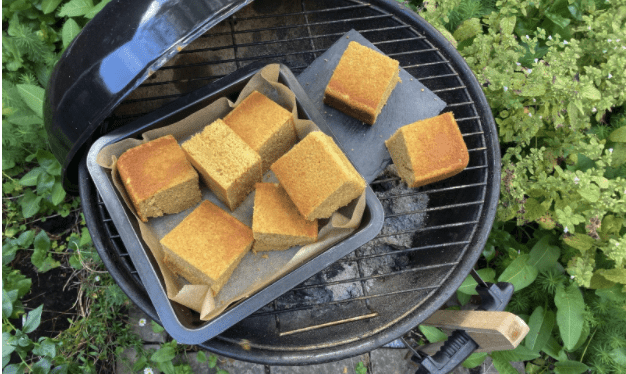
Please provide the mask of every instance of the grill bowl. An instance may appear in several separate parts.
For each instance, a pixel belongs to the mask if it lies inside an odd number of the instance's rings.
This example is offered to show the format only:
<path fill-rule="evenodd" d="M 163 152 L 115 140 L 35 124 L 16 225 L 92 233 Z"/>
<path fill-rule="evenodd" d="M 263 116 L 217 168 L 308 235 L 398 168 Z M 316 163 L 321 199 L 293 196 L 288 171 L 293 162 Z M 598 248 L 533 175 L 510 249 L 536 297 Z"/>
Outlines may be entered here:
<path fill-rule="evenodd" d="M 444 110 L 454 112 L 470 152 L 470 164 L 464 172 L 450 179 L 417 189 L 407 189 L 394 174 L 384 174 L 371 184 L 385 208 L 385 225 L 378 237 L 256 312 L 214 339 L 200 345 L 206 349 L 229 357 L 266 364 L 310 364 L 331 361 L 367 352 L 401 336 L 435 312 L 459 287 L 480 255 L 493 222 L 499 191 L 500 157 L 495 126 L 489 107 L 477 81 L 461 57 L 443 36 L 418 16 L 393 1 L 376 0 L 365 3 L 357 0 L 284 2 L 257 0 L 194 41 L 132 93 L 105 122 L 100 131 L 107 133 L 205 84 L 254 61 L 279 60 L 297 74 L 305 68 L 340 36 L 353 27 L 388 55 L 400 61 L 400 65 L 449 104 Z M 96 247 L 115 280 L 136 304 L 154 319 L 158 318 L 86 169 L 84 160 L 79 167 L 79 186 L 85 214 Z M 246 339 L 252 349 L 246 350 L 239 344 Z"/>

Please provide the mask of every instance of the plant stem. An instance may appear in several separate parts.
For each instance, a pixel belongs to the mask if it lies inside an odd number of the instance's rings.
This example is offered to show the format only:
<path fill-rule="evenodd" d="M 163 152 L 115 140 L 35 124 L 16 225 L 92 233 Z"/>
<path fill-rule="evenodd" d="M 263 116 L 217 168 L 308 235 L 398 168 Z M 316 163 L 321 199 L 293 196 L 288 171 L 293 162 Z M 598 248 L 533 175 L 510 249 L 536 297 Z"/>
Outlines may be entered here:
<path fill-rule="evenodd" d="M 582 363 L 583 363 L 583 359 L 585 355 L 587 349 L 593 337 L 597 331 L 597 328 L 596 328 L 589 339 L 589 340 L 581 356 L 580 361 Z"/>

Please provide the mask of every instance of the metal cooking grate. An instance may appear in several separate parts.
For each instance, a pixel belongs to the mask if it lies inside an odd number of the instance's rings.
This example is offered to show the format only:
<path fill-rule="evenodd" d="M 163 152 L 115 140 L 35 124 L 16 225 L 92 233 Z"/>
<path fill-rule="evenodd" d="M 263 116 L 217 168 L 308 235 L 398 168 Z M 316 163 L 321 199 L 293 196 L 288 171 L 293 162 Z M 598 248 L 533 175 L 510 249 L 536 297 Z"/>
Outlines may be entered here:
<path fill-rule="evenodd" d="M 475 104 L 458 73 L 440 51 L 421 33 L 395 16 L 367 3 L 356 0 L 311 0 L 291 1 L 257 0 L 192 43 L 139 87 L 119 106 L 103 128 L 104 133 L 126 124 L 180 96 L 257 60 L 279 61 L 290 67 L 297 75 L 344 33 L 354 28 L 388 55 L 400 61 L 400 65 L 449 104 L 444 110 L 454 113 L 470 152 L 470 163 L 466 170 L 453 178 L 418 189 L 407 189 L 390 168 L 371 185 L 385 208 L 385 224 L 380 234 L 373 240 L 253 314 L 215 339 L 234 344 L 246 338 L 254 349 L 285 351 L 302 351 L 339 346 L 364 339 L 388 328 L 417 309 L 443 284 L 451 277 L 473 238 L 481 215 L 487 187 L 488 157 L 483 127 Z M 99 196 L 99 216 L 105 224 L 111 243 L 125 268 L 142 288 L 139 278 Z"/>

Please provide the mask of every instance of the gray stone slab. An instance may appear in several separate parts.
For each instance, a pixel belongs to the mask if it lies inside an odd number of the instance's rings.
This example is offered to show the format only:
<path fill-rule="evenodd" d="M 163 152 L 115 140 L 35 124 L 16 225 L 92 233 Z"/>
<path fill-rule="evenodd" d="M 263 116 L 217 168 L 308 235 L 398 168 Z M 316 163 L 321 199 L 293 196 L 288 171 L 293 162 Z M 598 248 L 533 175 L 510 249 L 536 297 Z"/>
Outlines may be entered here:
<path fill-rule="evenodd" d="M 363 362 L 364 366 L 368 366 L 369 360 L 368 354 L 364 354 L 362 355 L 338 361 L 318 365 L 300 366 L 272 366 L 270 370 L 270 374 L 350 374 L 355 373 L 355 368 L 359 362 Z M 385 374 L 381 372 L 380 374 Z"/>
<path fill-rule="evenodd" d="M 483 374 L 499 374 L 498 370 L 495 367 L 490 356 L 487 356 L 485 360 L 480 367 L 480 373 Z M 523 362 L 510 362 L 514 369 L 515 369 L 521 374 L 525 374 L 525 368 Z"/>
<path fill-rule="evenodd" d="M 135 363 L 137 359 L 137 351 L 133 348 L 126 348 L 122 353 L 117 359 L 116 364 L 116 374 L 133 374 L 136 373 L 132 371 L 132 367 Z M 146 345 L 144 347 L 145 350 L 154 349 L 156 350 L 160 348 L 160 345 L 156 344 Z M 154 374 L 158 374 L 161 372 L 153 367 L 152 369 Z"/>
<path fill-rule="evenodd" d="M 408 349 L 386 349 L 377 349 L 370 352 L 371 367 L 374 374 L 413 374 L 417 370 L 418 366 L 406 358 L 409 352 Z"/>
<path fill-rule="evenodd" d="M 158 333 L 153 332 L 152 327 L 152 320 L 136 306 L 132 306 L 129 311 L 129 321 L 131 325 L 132 330 L 141 337 L 143 341 L 153 343 L 162 343 L 166 342 L 167 337 L 167 333 L 165 331 Z"/>
<path fill-rule="evenodd" d="M 197 359 L 198 354 L 194 352 L 195 353 L 187 353 L 187 359 L 188 363 L 191 367 L 194 374 L 215 374 L 219 368 L 226 371 L 230 374 L 265 374 L 265 366 L 257 364 L 236 360 L 224 357 L 218 356 L 217 364 L 215 368 L 208 368 L 208 362 L 199 363 Z M 212 353 L 204 351 L 207 360 Z"/>

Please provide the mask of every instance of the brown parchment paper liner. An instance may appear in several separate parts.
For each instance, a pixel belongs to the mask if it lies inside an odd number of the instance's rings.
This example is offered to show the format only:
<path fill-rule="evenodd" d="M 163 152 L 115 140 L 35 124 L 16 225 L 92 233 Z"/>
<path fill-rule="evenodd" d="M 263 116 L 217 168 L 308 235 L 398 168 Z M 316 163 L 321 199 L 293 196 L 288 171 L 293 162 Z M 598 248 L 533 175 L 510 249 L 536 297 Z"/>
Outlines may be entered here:
<path fill-rule="evenodd" d="M 201 320 L 209 320 L 217 316 L 230 305 L 253 294 L 307 261 L 311 257 L 321 252 L 350 235 L 360 224 L 365 206 L 365 191 L 362 196 L 333 214 L 330 219 L 321 221 L 318 242 L 302 247 L 296 247 L 283 251 L 273 251 L 258 253 L 247 253 L 232 275 L 228 282 L 214 298 L 208 285 L 192 285 L 169 270 L 162 262 L 163 256 L 160 240 L 198 206 L 195 206 L 177 214 L 151 218 L 145 224 L 137 217 L 135 209 L 122 184 L 116 166 L 116 161 L 122 153 L 145 142 L 170 134 L 181 144 L 218 118 L 223 118 L 253 91 L 258 91 L 293 113 L 298 138 L 302 140 L 309 132 L 320 130 L 312 121 L 298 119 L 295 94 L 278 81 L 279 73 L 279 65 L 273 64 L 265 67 L 251 78 L 234 104 L 226 98 L 220 98 L 211 104 L 180 121 L 168 126 L 148 131 L 142 134 L 142 139 L 126 139 L 103 148 L 97 156 L 98 165 L 111 170 L 113 183 L 125 202 L 137 219 L 142 237 L 156 259 L 164 280 L 168 297 L 172 300 L 199 312 Z M 201 182 L 203 200 L 208 199 L 251 228 L 254 198 L 254 193 L 250 194 L 238 208 L 232 212 Z M 270 170 L 262 179 L 266 182 L 278 182 Z"/>

